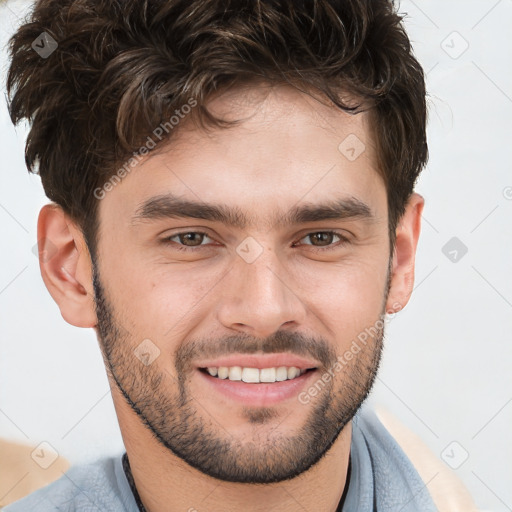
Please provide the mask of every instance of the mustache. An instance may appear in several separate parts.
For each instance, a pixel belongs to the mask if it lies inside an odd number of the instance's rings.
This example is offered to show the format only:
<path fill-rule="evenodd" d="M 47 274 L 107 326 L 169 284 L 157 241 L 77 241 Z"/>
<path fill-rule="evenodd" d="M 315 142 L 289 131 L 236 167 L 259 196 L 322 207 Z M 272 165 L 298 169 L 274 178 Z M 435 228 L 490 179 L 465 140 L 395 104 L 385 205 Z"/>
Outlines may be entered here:
<path fill-rule="evenodd" d="M 218 339 L 198 339 L 182 343 L 176 351 L 175 357 L 176 369 L 180 372 L 192 368 L 193 361 L 200 358 L 215 358 L 228 356 L 234 353 L 241 354 L 251 354 L 260 353 L 265 354 L 285 352 L 304 357 L 311 357 L 319 361 L 326 368 L 331 367 L 337 361 L 337 356 L 333 347 L 323 338 L 314 338 L 301 333 L 286 331 L 279 331 L 267 338 L 255 339 L 249 335 L 239 334 L 229 336 Z"/>

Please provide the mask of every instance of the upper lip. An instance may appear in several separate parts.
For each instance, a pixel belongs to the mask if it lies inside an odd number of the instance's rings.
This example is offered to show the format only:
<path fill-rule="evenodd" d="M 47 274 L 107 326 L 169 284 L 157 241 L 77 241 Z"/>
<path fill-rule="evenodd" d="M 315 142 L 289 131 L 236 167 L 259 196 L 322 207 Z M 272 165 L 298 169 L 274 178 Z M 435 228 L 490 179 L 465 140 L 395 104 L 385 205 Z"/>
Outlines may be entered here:
<path fill-rule="evenodd" d="M 197 364 L 197 368 L 218 367 L 231 367 L 235 366 L 255 368 L 259 369 L 284 366 L 289 367 L 293 366 L 302 369 L 316 368 L 319 366 L 318 362 L 288 353 L 276 353 L 274 354 L 259 355 L 251 354 L 235 354 L 214 360 L 203 361 Z"/>

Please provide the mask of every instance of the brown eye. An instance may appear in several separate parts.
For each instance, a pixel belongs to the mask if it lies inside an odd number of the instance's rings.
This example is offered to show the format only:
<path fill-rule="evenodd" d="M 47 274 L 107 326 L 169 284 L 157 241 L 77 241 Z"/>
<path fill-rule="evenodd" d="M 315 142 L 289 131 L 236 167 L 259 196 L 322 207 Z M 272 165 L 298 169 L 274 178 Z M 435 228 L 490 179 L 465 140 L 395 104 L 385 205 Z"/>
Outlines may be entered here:
<path fill-rule="evenodd" d="M 300 240 L 307 240 L 309 239 L 311 243 L 305 243 L 305 245 L 309 245 L 316 249 L 321 250 L 328 250 L 335 249 L 349 242 L 348 238 L 334 231 L 321 231 L 317 232 L 312 232 L 308 234 Z"/>
<path fill-rule="evenodd" d="M 317 242 L 322 246 L 329 245 L 331 244 L 335 235 L 334 233 L 330 232 L 319 232 L 308 235 L 308 238 L 316 243 Z"/>
<path fill-rule="evenodd" d="M 209 236 L 205 233 L 201 232 L 181 232 L 165 238 L 163 241 L 166 244 L 170 245 L 172 248 L 183 251 L 189 250 L 194 250 L 194 248 L 204 247 L 209 244 L 204 244 L 203 242 L 206 238 L 211 240 Z"/>
<path fill-rule="evenodd" d="M 183 233 L 176 235 L 181 243 L 188 246 L 196 246 L 201 245 L 201 243 L 204 239 L 205 235 L 204 233 L 192 232 L 187 233 Z"/>

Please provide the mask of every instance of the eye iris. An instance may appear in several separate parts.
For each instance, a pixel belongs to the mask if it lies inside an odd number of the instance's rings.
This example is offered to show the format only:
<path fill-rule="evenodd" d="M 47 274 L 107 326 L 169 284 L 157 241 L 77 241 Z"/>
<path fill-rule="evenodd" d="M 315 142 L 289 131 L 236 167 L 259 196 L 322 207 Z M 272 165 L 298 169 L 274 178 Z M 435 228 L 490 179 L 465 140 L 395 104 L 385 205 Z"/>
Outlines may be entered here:
<path fill-rule="evenodd" d="M 190 242 L 193 244 L 189 244 L 185 243 L 184 245 L 189 245 L 194 246 L 201 245 L 202 240 L 203 242 L 204 235 L 200 233 L 190 232 L 191 233 L 180 234 L 179 237 L 181 244 L 185 241 Z M 198 243 L 194 243 L 194 238 L 196 238 L 195 242 L 197 242 Z"/>
<path fill-rule="evenodd" d="M 332 243 L 333 233 L 325 232 L 319 232 L 317 233 L 312 234 L 314 235 L 310 235 L 312 239 L 316 239 L 316 240 L 321 242 L 320 245 L 329 245 Z"/>

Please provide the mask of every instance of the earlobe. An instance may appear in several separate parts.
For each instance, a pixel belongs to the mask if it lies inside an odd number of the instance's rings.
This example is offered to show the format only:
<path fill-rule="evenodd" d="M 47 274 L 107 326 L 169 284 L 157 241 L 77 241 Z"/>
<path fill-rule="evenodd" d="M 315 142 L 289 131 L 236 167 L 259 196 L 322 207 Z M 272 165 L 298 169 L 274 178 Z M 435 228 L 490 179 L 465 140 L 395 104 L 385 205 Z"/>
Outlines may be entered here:
<path fill-rule="evenodd" d="M 81 231 L 63 210 L 55 204 L 44 205 L 40 212 L 38 222 L 38 239 L 39 259 L 41 274 L 48 290 L 57 304 L 64 319 L 69 323 L 78 327 L 95 327 L 96 323 L 95 305 L 92 284 L 92 268 L 89 253 Z"/>
<path fill-rule="evenodd" d="M 396 230 L 396 240 L 391 272 L 392 272 L 391 284 L 386 306 L 386 312 L 391 313 L 395 312 L 403 308 L 408 302 L 412 293 L 414 284 L 415 268 L 415 260 L 417 245 L 421 229 L 421 217 L 424 205 L 424 199 L 419 193 L 413 193 L 410 198 L 406 206 L 406 211 L 400 220 Z"/>

